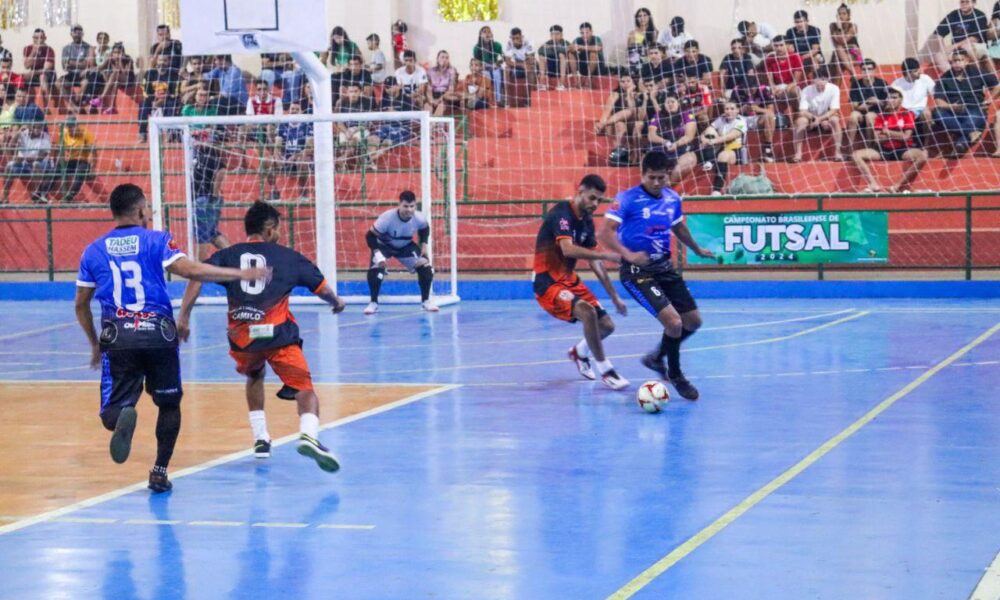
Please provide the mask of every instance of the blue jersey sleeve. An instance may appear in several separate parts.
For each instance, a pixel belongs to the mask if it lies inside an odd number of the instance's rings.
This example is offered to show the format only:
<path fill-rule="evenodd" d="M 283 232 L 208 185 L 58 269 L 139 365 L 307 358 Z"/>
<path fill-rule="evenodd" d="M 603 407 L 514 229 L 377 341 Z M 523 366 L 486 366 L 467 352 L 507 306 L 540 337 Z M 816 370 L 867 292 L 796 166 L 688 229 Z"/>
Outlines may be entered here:
<path fill-rule="evenodd" d="M 178 245 L 169 232 L 161 232 L 160 241 L 161 247 L 159 251 L 162 267 L 165 268 L 172 264 L 181 258 L 185 257 L 185 253 L 181 251 Z"/>
<path fill-rule="evenodd" d="M 606 212 L 605 217 L 620 224 L 624 221 L 628 206 L 628 197 L 624 191 L 617 194 L 614 201 Z"/>
<path fill-rule="evenodd" d="M 676 208 L 674 212 L 674 218 L 671 224 L 671 226 L 675 225 L 684 220 L 683 203 L 681 198 L 675 191 L 669 191 L 669 196 L 676 204 Z"/>
<path fill-rule="evenodd" d="M 76 287 L 97 288 L 97 281 L 91 264 L 93 253 L 89 245 L 81 256 L 79 268 L 76 280 Z"/>

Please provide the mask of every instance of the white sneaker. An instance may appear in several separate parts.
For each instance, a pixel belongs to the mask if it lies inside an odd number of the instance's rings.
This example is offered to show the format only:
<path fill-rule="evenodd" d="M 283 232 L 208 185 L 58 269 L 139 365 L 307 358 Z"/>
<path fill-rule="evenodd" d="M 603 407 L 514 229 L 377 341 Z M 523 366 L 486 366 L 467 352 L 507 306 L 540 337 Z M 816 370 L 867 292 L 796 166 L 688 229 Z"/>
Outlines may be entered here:
<path fill-rule="evenodd" d="M 559 91 L 566 91 L 567 88 L 564 85 L 560 84 L 561 85 L 557 85 L 556 90 Z"/>
<path fill-rule="evenodd" d="M 368 315 L 375 314 L 378 310 L 378 302 L 370 302 L 363 311 L 363 314 Z"/>
<path fill-rule="evenodd" d="M 722 194 L 723 193 L 719 190 L 713 190 L 711 193 L 712 196 L 721 196 Z"/>
<path fill-rule="evenodd" d="M 629 381 L 621 376 L 613 369 L 611 369 L 602 375 L 602 379 L 603 383 L 613 390 L 617 391 L 625 389 L 630 385 Z"/>
<path fill-rule="evenodd" d="M 424 311 L 431 312 L 439 312 L 439 307 L 435 304 L 434 304 L 432 300 L 427 300 L 422 302 L 422 307 Z"/>
<path fill-rule="evenodd" d="M 575 346 L 574 346 L 569 349 L 568 354 L 569 359 L 574 362 L 580 374 L 585 378 L 589 380 L 596 380 L 596 376 L 590 361 L 588 358 L 580 357 Z"/>

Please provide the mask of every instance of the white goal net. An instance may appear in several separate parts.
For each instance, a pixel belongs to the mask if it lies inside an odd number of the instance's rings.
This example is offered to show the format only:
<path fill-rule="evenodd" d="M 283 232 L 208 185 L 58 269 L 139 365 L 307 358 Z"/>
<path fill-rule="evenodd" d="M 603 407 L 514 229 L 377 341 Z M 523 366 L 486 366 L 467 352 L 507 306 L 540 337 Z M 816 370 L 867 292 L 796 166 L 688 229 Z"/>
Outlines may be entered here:
<path fill-rule="evenodd" d="M 220 245 L 244 240 L 243 214 L 258 199 L 272 203 L 282 214 L 282 242 L 315 261 L 329 281 L 349 303 L 368 302 L 367 274 L 372 255 L 364 236 L 379 215 L 398 206 L 401 192 L 412 190 L 431 229 L 426 251 L 436 273 L 431 295 L 439 306 L 457 301 L 457 226 L 455 148 L 455 124 L 452 118 L 432 118 L 425 112 L 302 114 L 294 110 L 285 115 L 188 116 L 150 119 L 149 135 L 154 227 L 171 231 L 190 256 L 204 260 Z M 403 265 L 390 259 L 388 276 L 381 289 L 380 303 L 419 303 L 417 277 L 409 275 Z M 308 302 L 311 296 L 293 296 L 293 301 Z"/>

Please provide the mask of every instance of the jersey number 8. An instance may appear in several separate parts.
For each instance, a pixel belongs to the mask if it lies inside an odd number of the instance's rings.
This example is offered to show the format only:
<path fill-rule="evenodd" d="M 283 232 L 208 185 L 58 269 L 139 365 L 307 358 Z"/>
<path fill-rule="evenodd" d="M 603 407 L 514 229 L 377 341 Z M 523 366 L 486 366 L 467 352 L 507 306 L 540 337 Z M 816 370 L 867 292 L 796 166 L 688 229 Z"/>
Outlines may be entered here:
<path fill-rule="evenodd" d="M 266 267 L 266 258 L 261 254 L 243 253 L 240 257 L 240 263 L 241 269 L 262 268 Z M 257 279 L 252 281 L 241 281 L 240 284 L 243 292 L 249 295 L 258 295 L 262 293 L 266 286 L 266 279 Z"/>

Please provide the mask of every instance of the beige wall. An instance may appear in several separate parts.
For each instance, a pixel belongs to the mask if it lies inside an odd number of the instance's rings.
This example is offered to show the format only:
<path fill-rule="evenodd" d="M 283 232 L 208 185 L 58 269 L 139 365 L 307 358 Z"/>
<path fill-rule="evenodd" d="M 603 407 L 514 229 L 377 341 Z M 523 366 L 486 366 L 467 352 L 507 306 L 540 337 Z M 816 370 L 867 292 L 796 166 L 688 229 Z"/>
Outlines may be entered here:
<path fill-rule="evenodd" d="M 501 19 L 487 23 L 444 23 L 437 13 L 435 0 L 330 0 L 326 25 L 327 30 L 340 23 L 364 49 L 364 37 L 375 31 L 383 38 L 383 51 L 389 47 L 390 23 L 399 17 L 409 24 L 408 40 L 422 61 L 429 61 L 439 49 L 449 49 L 454 64 L 465 70 L 480 26 L 489 24 L 498 40 L 505 41 L 512 26 L 519 26 L 537 47 L 548 38 L 548 26 L 559 22 L 568 36 L 575 35 L 579 23 L 589 20 L 606 44 L 608 58 L 622 60 L 624 39 L 632 26 L 632 16 L 639 6 L 649 7 L 659 28 L 666 27 L 674 14 L 681 14 L 707 54 L 717 63 L 727 53 L 729 40 L 736 35 L 735 25 L 744 18 L 769 23 L 782 32 L 791 25 L 793 11 L 803 8 L 809 11 L 812 22 L 824 31 L 824 49 L 829 52 L 828 24 L 833 20 L 838 3 L 797 0 L 702 0 L 697 2 L 669 0 L 501 0 Z M 917 22 L 916 43 L 921 45 L 938 21 L 958 4 L 957 0 L 870 0 L 853 5 L 854 20 L 858 25 L 863 52 L 880 63 L 898 63 L 907 53 L 907 6 L 910 11 L 910 22 Z M 78 0 L 86 40 L 92 44 L 98 30 L 109 31 L 113 41 L 124 41 L 129 52 L 138 58 L 146 52 L 157 17 L 155 0 Z M 30 0 L 30 26 L 2 32 L 4 46 L 16 53 L 29 42 L 32 28 L 42 25 L 42 0 Z M 69 41 L 69 27 L 46 28 L 50 45 L 58 50 Z M 260 63 L 249 56 L 237 61 L 253 69 Z M 993 3 L 980 0 L 980 9 L 989 12 Z M 178 30 L 174 36 L 183 39 L 183 32 Z"/>

